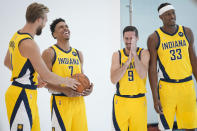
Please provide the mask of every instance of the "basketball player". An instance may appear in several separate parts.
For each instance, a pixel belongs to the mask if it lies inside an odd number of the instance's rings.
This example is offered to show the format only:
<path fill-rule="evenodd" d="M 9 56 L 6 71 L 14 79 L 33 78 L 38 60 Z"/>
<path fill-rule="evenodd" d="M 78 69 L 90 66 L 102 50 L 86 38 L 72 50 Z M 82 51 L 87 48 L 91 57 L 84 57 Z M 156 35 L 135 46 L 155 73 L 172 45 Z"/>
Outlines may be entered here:
<path fill-rule="evenodd" d="M 50 83 L 56 83 L 57 85 L 68 86 L 64 87 L 57 88 L 63 92 L 65 92 L 65 89 L 69 87 L 75 90 L 79 83 L 75 80 L 70 78 L 63 78 L 49 71 L 47 67 L 41 57 L 39 48 L 33 38 L 36 35 L 40 35 L 43 27 L 44 27 L 47 20 L 47 14 L 49 10 L 45 5 L 37 3 L 33 3 L 28 6 L 26 13 L 26 22 L 25 26 L 14 34 L 9 44 L 9 48 L 5 57 L 4 63 L 12 72 L 11 82 L 13 81 L 11 85 L 8 89 L 5 95 L 5 99 L 6 103 L 8 119 L 10 124 L 10 131 L 40 131 L 40 127 L 39 120 L 37 104 L 37 72 L 43 81 Z"/>
<path fill-rule="evenodd" d="M 87 121 L 85 109 L 85 105 L 83 96 L 85 96 L 89 95 L 92 91 L 93 84 L 92 86 L 92 83 L 90 89 L 87 89 L 81 94 L 71 89 L 67 89 L 67 93 L 63 94 L 62 92 L 55 90 L 56 86 L 52 84 L 48 84 L 47 87 L 51 89 L 52 94 L 51 99 L 51 109 L 52 127 L 52 131 L 87 131 L 88 129 L 87 125 Z M 79 73 L 83 73 L 82 69 L 83 63 L 83 57 L 82 52 L 77 50 L 77 49 L 71 47 L 69 42 L 70 36 L 70 32 L 69 28 L 64 19 L 60 18 L 54 20 L 50 26 L 51 31 L 52 35 L 57 41 L 57 43 L 52 46 L 44 51 L 42 55 L 43 58 L 46 64 L 51 71 L 60 76 L 65 77 L 70 77 L 75 74 Z"/>
<path fill-rule="evenodd" d="M 138 35 L 138 30 L 133 26 L 126 26 L 123 31 L 123 39 L 126 47 L 114 53 L 112 57 L 111 72 L 111 80 L 113 84 L 116 84 L 117 91 L 114 96 L 113 103 L 113 122 L 114 130 L 119 131 L 147 131 L 147 106 L 145 94 L 146 92 L 146 78 L 148 70 L 149 57 L 149 51 L 141 48 L 137 47 L 137 42 L 139 38 Z"/>
<path fill-rule="evenodd" d="M 197 58 L 195 53 L 194 40 L 193 34 L 190 28 L 179 25 L 176 24 L 176 19 L 175 8 L 169 3 L 163 3 L 158 7 L 159 17 L 163 21 L 163 26 L 157 29 L 154 33 L 149 36 L 148 41 L 148 48 L 150 52 L 150 57 L 149 78 L 153 96 L 155 110 L 159 115 L 159 126 L 160 130 L 172 130 L 175 116 L 176 113 L 176 118 L 179 129 L 188 129 L 195 130 L 192 128 L 197 128 L 197 114 L 196 99 L 194 83 L 192 76 L 192 72 L 196 80 L 197 76 Z M 158 62 L 159 71 L 157 74 L 157 60 Z M 159 76 L 159 82 L 157 81 Z"/>

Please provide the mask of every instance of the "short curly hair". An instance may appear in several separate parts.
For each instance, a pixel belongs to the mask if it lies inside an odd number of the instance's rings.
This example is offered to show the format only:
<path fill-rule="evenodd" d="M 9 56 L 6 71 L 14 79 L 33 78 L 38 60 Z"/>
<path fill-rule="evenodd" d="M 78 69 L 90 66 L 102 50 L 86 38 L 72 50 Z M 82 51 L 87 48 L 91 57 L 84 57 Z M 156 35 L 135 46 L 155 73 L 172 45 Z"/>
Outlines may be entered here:
<path fill-rule="evenodd" d="M 51 33 L 54 38 L 56 39 L 53 35 L 53 34 L 55 30 L 56 25 L 60 22 L 65 22 L 65 20 L 61 18 L 60 18 L 53 20 L 53 21 L 50 26 Z"/>

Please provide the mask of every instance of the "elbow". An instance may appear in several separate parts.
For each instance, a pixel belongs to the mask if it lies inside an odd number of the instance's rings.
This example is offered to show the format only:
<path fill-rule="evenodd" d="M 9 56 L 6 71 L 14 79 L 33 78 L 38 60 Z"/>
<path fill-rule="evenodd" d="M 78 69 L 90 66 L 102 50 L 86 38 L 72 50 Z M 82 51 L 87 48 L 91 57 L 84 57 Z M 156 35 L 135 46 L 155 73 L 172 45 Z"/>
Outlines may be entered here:
<path fill-rule="evenodd" d="M 111 77 L 111 80 L 112 84 L 116 84 L 118 82 Z"/>
<path fill-rule="evenodd" d="M 4 65 L 9 68 L 10 68 L 9 61 L 5 59 L 4 61 Z"/>

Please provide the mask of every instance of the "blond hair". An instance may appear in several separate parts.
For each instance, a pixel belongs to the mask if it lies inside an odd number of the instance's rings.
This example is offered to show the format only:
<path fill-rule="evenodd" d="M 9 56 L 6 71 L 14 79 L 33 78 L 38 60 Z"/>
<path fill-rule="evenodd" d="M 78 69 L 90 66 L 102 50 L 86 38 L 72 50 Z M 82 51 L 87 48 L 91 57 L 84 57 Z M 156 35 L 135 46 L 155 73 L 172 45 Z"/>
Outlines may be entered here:
<path fill-rule="evenodd" d="M 27 7 L 26 14 L 26 21 L 30 23 L 34 23 L 36 20 L 36 19 L 40 18 L 44 18 L 44 14 L 49 12 L 48 6 L 47 8 L 45 5 L 38 3 L 35 2 L 31 4 Z"/>

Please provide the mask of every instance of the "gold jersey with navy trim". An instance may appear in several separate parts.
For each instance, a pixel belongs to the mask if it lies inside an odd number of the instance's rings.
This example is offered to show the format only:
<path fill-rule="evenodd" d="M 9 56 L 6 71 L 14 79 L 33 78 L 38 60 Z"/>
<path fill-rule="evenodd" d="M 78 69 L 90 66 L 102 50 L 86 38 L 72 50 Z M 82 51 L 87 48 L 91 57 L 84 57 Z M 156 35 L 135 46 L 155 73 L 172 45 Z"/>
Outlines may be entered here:
<path fill-rule="evenodd" d="M 113 99 L 113 111 L 112 116 L 113 124 L 112 129 L 118 131 L 147 131 L 147 105 L 145 93 L 146 93 L 146 87 L 145 89 L 146 82 L 146 78 L 142 79 L 140 77 L 135 68 L 134 62 L 134 58 L 132 58 L 132 60 L 128 68 L 127 68 L 125 73 L 121 79 L 117 84 L 117 91 Z M 127 54 L 126 56 L 125 48 L 119 51 L 119 56 L 120 64 L 121 68 L 127 60 L 129 56 Z M 138 47 L 137 50 L 137 54 L 140 60 L 141 53 L 143 49 Z"/>
<path fill-rule="evenodd" d="M 35 88 L 35 86 L 32 86 L 37 84 L 37 73 L 35 72 L 31 63 L 28 58 L 23 57 L 20 53 L 19 48 L 18 48 L 20 43 L 24 40 L 29 39 L 33 39 L 33 38 L 30 34 L 24 33 L 16 32 L 12 38 L 9 44 L 10 60 L 11 60 L 12 70 L 12 74 L 11 81 L 15 81 L 13 82 L 17 84 L 29 85 Z"/>
<path fill-rule="evenodd" d="M 84 99 L 82 96 L 78 97 L 68 97 L 64 94 L 59 92 L 50 91 L 52 92 L 51 101 L 51 110 L 52 114 L 51 119 L 52 117 L 52 130 L 59 131 L 59 130 L 64 131 L 86 131 L 88 130 L 87 125 L 87 121 L 85 109 L 85 104 Z M 51 47 L 53 49 L 54 53 L 54 57 L 52 69 L 52 72 L 62 77 L 70 77 L 75 74 L 80 73 L 81 73 L 81 64 L 79 55 L 77 50 L 71 47 L 67 52 L 62 49 L 56 44 Z"/>
<path fill-rule="evenodd" d="M 117 95 L 135 95 L 142 94 L 146 93 L 146 87 L 145 89 L 146 82 L 146 78 L 142 79 L 140 77 L 135 68 L 134 62 L 134 58 L 133 57 L 132 61 L 126 71 L 123 77 L 119 81 L 116 86 L 117 86 Z M 128 59 L 128 55 L 126 55 L 125 50 L 125 48 L 121 50 L 120 49 L 119 54 L 119 55 L 120 62 L 121 68 Z M 137 54 L 139 57 L 140 59 L 141 51 L 144 49 L 140 48 L 137 48 Z"/>
<path fill-rule="evenodd" d="M 30 34 L 26 33 L 20 33 L 18 30 L 13 36 L 10 41 L 9 46 L 9 50 L 11 63 L 12 73 L 11 81 L 13 81 L 11 85 L 6 92 L 5 97 L 6 106 L 7 110 L 7 114 L 10 125 L 10 130 L 12 131 L 16 131 L 16 130 L 20 131 L 24 130 L 31 131 L 40 131 L 40 127 L 38 111 L 37 102 L 37 85 L 36 87 L 37 81 L 37 74 L 34 69 L 29 59 L 26 58 L 22 56 L 19 50 L 19 44 L 23 41 L 27 39 L 31 39 L 32 41 L 33 37 Z"/>
<path fill-rule="evenodd" d="M 159 40 L 157 52 L 158 54 L 158 58 L 160 73 L 160 77 L 166 80 L 176 80 L 191 79 L 192 71 L 192 67 L 190 61 L 188 47 L 189 49 L 189 42 L 185 34 L 184 27 L 180 25 L 176 27 L 178 28 L 174 34 L 170 34 L 166 32 L 161 28 L 157 29 L 156 33 L 158 36 Z"/>
<path fill-rule="evenodd" d="M 189 55 L 189 40 L 185 32 L 184 26 L 177 25 L 177 30 L 172 34 L 167 33 L 161 28 L 157 29 L 156 32 L 159 42 L 157 48 L 158 59 L 159 69 L 159 75 L 160 79 L 158 87 L 159 97 L 161 103 L 163 114 L 158 115 L 159 121 L 158 125 L 160 130 L 169 130 L 173 128 L 174 118 L 176 114 L 178 129 L 190 129 L 197 128 L 197 110 L 196 99 L 195 88 L 194 83 L 192 79 L 192 68 Z"/>

